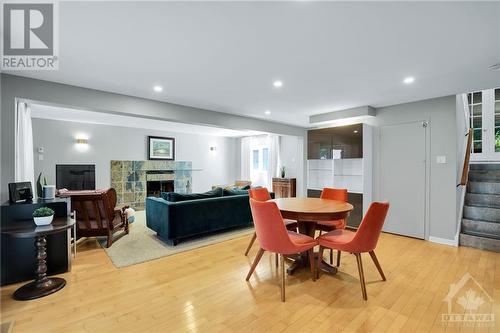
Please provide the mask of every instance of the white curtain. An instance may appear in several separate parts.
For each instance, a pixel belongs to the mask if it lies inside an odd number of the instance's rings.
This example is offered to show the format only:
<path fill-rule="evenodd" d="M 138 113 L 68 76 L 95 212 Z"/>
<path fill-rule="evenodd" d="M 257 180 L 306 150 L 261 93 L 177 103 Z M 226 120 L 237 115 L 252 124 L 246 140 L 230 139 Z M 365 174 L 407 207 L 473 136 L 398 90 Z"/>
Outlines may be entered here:
<path fill-rule="evenodd" d="M 31 182 L 34 196 L 36 198 L 36 188 L 34 182 L 34 163 L 33 142 L 33 138 L 31 114 L 31 108 L 24 102 L 17 102 L 16 107 L 15 142 L 15 182 Z"/>
<path fill-rule="evenodd" d="M 241 140 L 241 164 L 240 166 L 241 170 L 240 179 L 243 180 L 251 180 L 250 167 L 251 162 L 250 159 L 250 154 L 252 137 L 243 137 Z"/>
<path fill-rule="evenodd" d="M 272 178 L 278 176 L 279 169 L 280 141 L 278 135 L 268 135 L 267 141 L 268 139 L 269 155 L 269 167 L 267 175 L 267 182 L 268 188 L 272 188 Z"/>

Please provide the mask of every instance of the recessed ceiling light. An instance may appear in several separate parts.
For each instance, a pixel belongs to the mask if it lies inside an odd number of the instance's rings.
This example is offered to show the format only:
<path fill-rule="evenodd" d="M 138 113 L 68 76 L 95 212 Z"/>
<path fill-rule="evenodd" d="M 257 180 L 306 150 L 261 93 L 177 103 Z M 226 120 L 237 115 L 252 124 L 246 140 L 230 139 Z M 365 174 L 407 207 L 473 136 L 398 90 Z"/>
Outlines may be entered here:
<path fill-rule="evenodd" d="M 406 84 L 410 84 L 414 82 L 415 80 L 415 78 L 413 77 L 407 77 L 402 81 Z"/>
<path fill-rule="evenodd" d="M 267 115 L 270 115 L 271 113 L 271 111 L 270 110 L 266 110 L 264 113 Z"/>
<path fill-rule="evenodd" d="M 162 92 L 163 90 L 164 89 L 160 86 L 156 85 L 157 86 L 153 86 L 155 87 L 153 88 L 155 92 Z"/>
<path fill-rule="evenodd" d="M 283 82 L 279 80 L 273 82 L 273 86 L 278 88 L 283 86 Z"/>
<path fill-rule="evenodd" d="M 358 130 L 355 130 L 352 132 L 357 133 L 358 133 Z"/>

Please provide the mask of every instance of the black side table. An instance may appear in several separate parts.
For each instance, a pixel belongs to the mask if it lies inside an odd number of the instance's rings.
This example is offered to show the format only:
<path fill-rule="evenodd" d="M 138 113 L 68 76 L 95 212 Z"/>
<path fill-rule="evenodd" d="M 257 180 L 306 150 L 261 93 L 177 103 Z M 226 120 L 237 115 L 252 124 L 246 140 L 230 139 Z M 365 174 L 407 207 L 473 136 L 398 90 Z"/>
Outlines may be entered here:
<path fill-rule="evenodd" d="M 1 230 L 2 233 L 15 238 L 35 238 L 36 256 L 35 272 L 36 276 L 34 281 L 22 286 L 13 293 L 13 298 L 17 300 L 30 300 L 40 298 L 56 292 L 64 287 L 67 282 L 61 278 L 48 278 L 46 274 L 47 270 L 46 260 L 47 256 L 46 249 L 46 235 L 54 234 L 65 231 L 73 227 L 75 221 L 70 218 L 55 218 L 50 225 L 42 226 L 36 226 L 33 220 L 21 221 Z"/>

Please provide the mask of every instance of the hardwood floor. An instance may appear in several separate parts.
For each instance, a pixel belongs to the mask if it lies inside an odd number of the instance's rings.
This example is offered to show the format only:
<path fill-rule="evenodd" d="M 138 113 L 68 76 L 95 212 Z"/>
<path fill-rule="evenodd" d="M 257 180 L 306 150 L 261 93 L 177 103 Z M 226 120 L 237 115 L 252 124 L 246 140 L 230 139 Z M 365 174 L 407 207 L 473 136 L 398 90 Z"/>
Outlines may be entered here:
<path fill-rule="evenodd" d="M 254 245 L 247 258 L 243 255 L 250 236 L 120 269 L 114 267 L 105 253 L 93 239 L 81 244 L 72 272 L 61 275 L 69 282 L 63 290 L 53 295 L 34 301 L 22 302 L 11 300 L 11 294 L 20 284 L 1 288 L 1 322 L 14 321 L 13 332 L 171 332 L 194 331 L 201 332 L 224 331 L 253 332 L 311 332 L 315 331 L 402 332 L 500 332 L 500 254 L 468 248 L 456 248 L 389 234 L 382 234 L 376 253 L 388 281 L 383 282 L 369 255 L 362 255 L 369 301 L 362 300 L 355 256 L 343 252 L 340 273 L 335 276 L 322 275 L 316 282 L 312 282 L 307 269 L 286 280 L 286 303 L 280 302 L 280 290 L 273 256 L 266 253 L 249 282 L 244 279 L 258 248 Z M 484 295 L 480 313 L 494 313 L 497 323 L 492 327 L 444 326 L 440 314 L 448 312 L 447 303 L 443 301 L 449 290 L 450 284 L 458 282 L 466 272 L 470 273 L 491 297 L 492 302 Z M 462 307 L 455 302 L 453 313 L 465 313 Z"/>

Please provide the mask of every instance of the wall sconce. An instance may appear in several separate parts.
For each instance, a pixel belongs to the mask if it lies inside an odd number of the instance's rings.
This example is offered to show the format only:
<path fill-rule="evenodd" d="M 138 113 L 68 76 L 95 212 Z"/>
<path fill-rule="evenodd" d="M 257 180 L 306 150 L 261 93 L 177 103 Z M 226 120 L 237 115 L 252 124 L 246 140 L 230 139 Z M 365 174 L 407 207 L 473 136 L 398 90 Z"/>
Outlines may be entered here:
<path fill-rule="evenodd" d="M 88 142 L 88 137 L 82 135 L 78 135 L 76 136 L 75 145 L 76 149 L 81 152 L 87 151 L 89 147 Z"/>
<path fill-rule="evenodd" d="M 87 145 L 88 143 L 88 139 L 81 138 L 77 138 L 76 140 L 76 144 L 81 145 Z"/>

